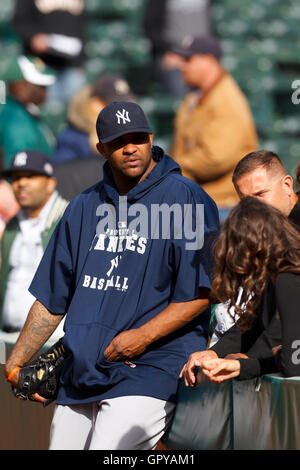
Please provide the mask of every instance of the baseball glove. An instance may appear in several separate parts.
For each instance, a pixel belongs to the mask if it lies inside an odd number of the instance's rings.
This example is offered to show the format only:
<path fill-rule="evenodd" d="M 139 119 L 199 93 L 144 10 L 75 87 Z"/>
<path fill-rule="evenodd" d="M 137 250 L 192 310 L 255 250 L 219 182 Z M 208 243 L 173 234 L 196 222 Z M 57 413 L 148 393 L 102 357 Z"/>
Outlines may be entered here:
<path fill-rule="evenodd" d="M 68 352 L 62 344 L 62 338 L 46 352 L 42 354 L 34 360 L 20 369 L 17 387 L 12 387 L 12 391 L 16 397 L 25 400 L 32 400 L 32 394 L 37 393 L 46 399 L 44 406 L 46 406 L 53 401 L 57 397 L 59 380 L 65 360 L 68 355 Z"/>

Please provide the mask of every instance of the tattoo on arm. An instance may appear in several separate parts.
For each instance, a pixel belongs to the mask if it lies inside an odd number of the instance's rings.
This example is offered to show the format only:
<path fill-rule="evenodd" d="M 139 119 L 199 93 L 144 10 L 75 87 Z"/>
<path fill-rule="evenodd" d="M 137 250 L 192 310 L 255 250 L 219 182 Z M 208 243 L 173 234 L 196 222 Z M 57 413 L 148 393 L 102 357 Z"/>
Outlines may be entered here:
<path fill-rule="evenodd" d="M 36 300 L 30 310 L 28 316 L 10 356 L 6 364 L 6 369 L 10 370 L 17 365 L 22 366 L 30 360 L 40 349 L 49 338 L 56 328 L 62 319 L 64 315 L 52 315 L 40 302 Z"/>

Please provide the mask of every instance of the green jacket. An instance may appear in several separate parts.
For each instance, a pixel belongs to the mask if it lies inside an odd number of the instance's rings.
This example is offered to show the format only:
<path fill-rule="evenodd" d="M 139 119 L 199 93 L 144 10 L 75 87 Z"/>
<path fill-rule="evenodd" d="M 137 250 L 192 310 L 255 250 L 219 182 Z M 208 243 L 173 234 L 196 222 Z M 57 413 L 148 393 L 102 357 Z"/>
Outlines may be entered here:
<path fill-rule="evenodd" d="M 0 330 L 2 327 L 2 308 L 6 290 L 10 270 L 9 259 L 12 245 L 16 236 L 20 230 L 19 224 L 17 216 L 15 216 L 7 224 L 1 240 L 1 259 L 0 282 L 0 306 L 1 310 L 0 321 Z M 47 220 L 46 226 L 41 235 L 43 249 L 45 249 L 49 241 L 56 226 L 63 214 L 68 202 L 58 194 L 54 202 Z"/>
<path fill-rule="evenodd" d="M 38 150 L 49 156 L 53 155 L 53 150 L 54 142 L 52 133 L 40 119 L 32 116 L 22 105 L 12 98 L 8 96 L 6 103 L 2 107 L 0 115 L 0 146 L 2 150 L 4 158 L 4 163 L 5 167 L 9 166 L 14 155 L 18 152 L 28 149 Z"/>

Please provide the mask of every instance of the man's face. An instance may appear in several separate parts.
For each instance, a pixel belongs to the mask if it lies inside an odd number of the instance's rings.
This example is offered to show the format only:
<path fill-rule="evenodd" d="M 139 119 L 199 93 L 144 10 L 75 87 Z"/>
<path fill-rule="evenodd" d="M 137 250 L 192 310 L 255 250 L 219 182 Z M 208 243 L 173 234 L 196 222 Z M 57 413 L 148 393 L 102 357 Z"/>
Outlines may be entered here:
<path fill-rule="evenodd" d="M 139 182 L 143 180 L 146 177 L 153 167 L 155 163 L 152 158 L 152 148 L 153 134 L 137 133 L 130 133 L 105 144 L 99 142 L 97 145 L 98 151 L 109 161 L 114 176 L 121 178 L 137 180 Z"/>
<path fill-rule="evenodd" d="M 47 88 L 43 86 L 34 85 L 32 84 L 28 84 L 30 85 L 28 91 L 30 98 L 30 102 L 31 102 L 38 106 L 42 105 L 46 100 L 47 96 Z"/>
<path fill-rule="evenodd" d="M 16 82 L 11 85 L 12 94 L 14 95 L 19 102 L 25 105 L 29 103 L 32 103 L 38 106 L 42 105 L 46 100 L 47 96 L 47 87 L 32 84 L 24 80 L 19 80 L 21 81 Z"/>
<path fill-rule="evenodd" d="M 196 54 L 186 59 L 182 62 L 181 71 L 184 82 L 188 85 L 192 87 L 199 87 L 206 77 L 211 65 L 211 61 L 208 55 Z"/>
<path fill-rule="evenodd" d="M 12 173 L 12 186 L 16 199 L 22 208 L 34 211 L 41 210 L 50 197 L 55 187 L 55 180 L 56 179 L 34 173 L 25 171 L 16 171 Z"/>
<path fill-rule="evenodd" d="M 239 178 L 236 183 L 236 188 L 240 198 L 247 196 L 255 197 L 276 208 L 286 215 L 289 215 L 293 206 L 291 196 L 293 189 L 293 183 L 292 178 L 288 175 L 283 175 L 279 173 L 275 173 L 272 175 L 271 171 L 268 172 L 265 168 L 261 167 Z"/>

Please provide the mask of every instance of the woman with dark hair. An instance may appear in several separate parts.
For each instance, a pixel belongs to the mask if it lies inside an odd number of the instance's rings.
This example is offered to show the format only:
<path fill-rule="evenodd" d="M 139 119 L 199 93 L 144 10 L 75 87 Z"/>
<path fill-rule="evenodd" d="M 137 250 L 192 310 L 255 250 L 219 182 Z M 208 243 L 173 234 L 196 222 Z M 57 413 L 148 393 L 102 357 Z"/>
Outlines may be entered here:
<path fill-rule="evenodd" d="M 192 354 L 179 375 L 185 379 L 186 385 L 195 385 L 194 368 L 200 366 L 204 374 L 216 383 L 232 378 L 246 379 L 274 372 L 280 372 L 285 376 L 300 376 L 300 234 L 288 218 L 276 209 L 252 197 L 245 197 L 231 212 L 224 224 L 215 246 L 215 273 L 211 292 L 214 302 L 229 302 L 229 310 L 232 306 L 238 317 L 236 325 L 226 332 L 214 347 L 207 351 Z M 278 333 L 277 340 L 274 344 L 273 355 L 266 356 L 262 339 L 266 329 L 272 329 Z M 241 332 L 237 341 L 232 339 L 238 336 L 232 334 L 231 329 L 238 327 Z M 230 353 L 234 353 L 236 358 L 232 359 L 224 358 Z M 242 293 L 237 303 L 237 297 L 241 287 Z M 239 355 L 235 353 L 244 353 L 248 356 Z"/>

